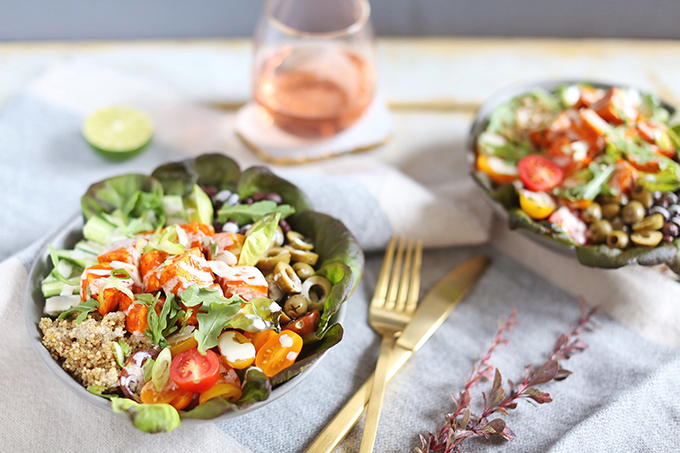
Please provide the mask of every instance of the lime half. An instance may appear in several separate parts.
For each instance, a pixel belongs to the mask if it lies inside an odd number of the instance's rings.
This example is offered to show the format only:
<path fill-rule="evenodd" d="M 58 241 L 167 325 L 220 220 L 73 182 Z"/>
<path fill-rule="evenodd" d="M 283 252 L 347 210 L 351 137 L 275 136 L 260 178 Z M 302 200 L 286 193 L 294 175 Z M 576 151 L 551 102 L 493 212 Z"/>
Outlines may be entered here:
<path fill-rule="evenodd" d="M 88 116 L 83 126 L 83 136 L 90 146 L 108 158 L 116 160 L 121 160 L 129 158 L 142 151 L 150 143 L 153 133 L 153 124 L 147 114 L 134 108 L 126 106 L 113 106 L 97 110 Z"/>

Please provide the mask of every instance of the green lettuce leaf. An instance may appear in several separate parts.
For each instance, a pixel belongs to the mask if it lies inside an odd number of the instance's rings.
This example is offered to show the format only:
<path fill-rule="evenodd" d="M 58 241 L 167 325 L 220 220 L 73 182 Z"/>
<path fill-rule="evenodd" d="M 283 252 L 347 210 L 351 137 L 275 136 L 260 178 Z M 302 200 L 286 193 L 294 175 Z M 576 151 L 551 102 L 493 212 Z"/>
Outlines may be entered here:
<path fill-rule="evenodd" d="M 184 197 L 184 204 L 189 221 L 195 221 L 209 225 L 212 225 L 214 212 L 212 202 L 209 196 L 195 183 L 191 193 Z"/>
<path fill-rule="evenodd" d="M 149 176 L 138 174 L 128 174 L 110 178 L 92 185 L 81 199 L 82 212 L 87 220 L 96 215 L 105 216 L 106 220 L 118 226 L 127 225 L 134 219 L 139 219 L 157 226 L 163 225 L 165 218 L 163 203 L 163 188 L 157 180 Z"/>
<path fill-rule="evenodd" d="M 153 171 L 152 176 L 161 183 L 166 194 L 183 196 L 191 193 L 195 184 L 204 187 L 212 187 L 218 190 L 226 190 L 235 191 L 241 174 L 238 164 L 233 159 L 221 154 L 214 153 L 202 155 L 194 159 L 171 163 L 160 166 Z"/>
<path fill-rule="evenodd" d="M 261 192 L 273 192 L 279 194 L 282 198 L 284 203 L 291 205 L 297 213 L 312 209 L 312 205 L 308 198 L 301 190 L 291 183 L 275 175 L 268 168 L 256 166 L 249 168 L 243 172 L 239 181 L 237 190 L 239 195 L 242 199 Z"/>
<path fill-rule="evenodd" d="M 121 413 L 125 413 L 136 427 L 142 431 L 149 433 L 169 432 L 180 426 L 180 418 L 179 414 L 175 408 L 168 404 L 139 404 L 129 398 L 111 398 L 111 404 L 114 412 Z"/>
<path fill-rule="evenodd" d="M 274 201 L 266 200 L 261 200 L 250 205 L 246 204 L 241 204 L 230 206 L 225 204 L 218 210 L 218 221 L 224 223 L 230 219 L 241 225 L 258 221 L 265 215 L 271 212 L 277 211 L 281 213 L 281 218 L 285 218 L 295 213 L 295 209 L 291 206 L 286 204 L 278 205 Z"/>
<path fill-rule="evenodd" d="M 274 238 L 279 222 L 281 216 L 280 212 L 276 211 L 265 215 L 257 222 L 253 225 L 252 229 L 246 238 L 239 257 L 238 266 L 255 266 L 268 248 Z"/>

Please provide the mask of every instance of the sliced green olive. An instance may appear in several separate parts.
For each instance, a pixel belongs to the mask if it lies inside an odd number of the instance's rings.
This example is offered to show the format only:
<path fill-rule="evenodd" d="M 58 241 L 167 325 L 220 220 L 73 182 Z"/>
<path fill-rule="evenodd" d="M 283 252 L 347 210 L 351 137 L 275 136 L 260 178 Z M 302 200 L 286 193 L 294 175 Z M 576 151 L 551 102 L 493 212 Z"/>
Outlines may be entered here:
<path fill-rule="evenodd" d="M 273 241 L 273 247 L 281 247 L 285 241 L 285 237 L 283 232 L 280 226 L 277 226 L 276 232 Z"/>
<path fill-rule="evenodd" d="M 631 234 L 630 239 L 635 245 L 643 247 L 656 247 L 661 241 L 664 235 L 659 231 L 644 231 Z"/>
<path fill-rule="evenodd" d="M 300 293 L 302 286 L 302 282 L 293 269 L 288 263 L 282 262 L 278 262 L 274 269 L 274 280 L 282 290 L 289 294 Z"/>
<path fill-rule="evenodd" d="M 314 276 L 307 279 L 303 284 L 301 294 L 307 297 L 310 301 L 309 309 L 313 310 L 317 309 L 322 311 L 326 300 L 332 288 L 332 285 L 330 281 L 324 277 L 320 276 Z"/>
<path fill-rule="evenodd" d="M 274 274 L 269 274 L 265 277 L 268 284 L 268 297 L 278 303 L 283 301 L 287 295 L 276 282 L 274 279 Z"/>
<path fill-rule="evenodd" d="M 601 206 L 602 217 L 609 220 L 619 216 L 621 209 L 621 205 L 614 203 L 608 203 Z"/>
<path fill-rule="evenodd" d="M 589 224 L 601 220 L 603 215 L 602 208 L 598 203 L 593 202 L 587 207 L 582 211 L 582 217 L 585 222 Z"/>
<path fill-rule="evenodd" d="M 287 316 L 293 319 L 298 318 L 308 312 L 309 302 L 310 302 L 308 298 L 301 294 L 297 294 L 288 298 L 285 303 L 283 309 Z"/>
<path fill-rule="evenodd" d="M 646 208 L 652 207 L 653 201 L 653 193 L 649 191 L 644 185 L 638 184 L 633 189 L 631 192 L 631 198 L 638 201 Z"/>
<path fill-rule="evenodd" d="M 628 234 L 622 231 L 615 230 L 610 233 L 607 237 L 607 245 L 612 248 L 624 249 L 628 246 L 629 242 L 629 238 Z"/>
<path fill-rule="evenodd" d="M 640 221 L 644 218 L 645 214 L 645 209 L 642 203 L 636 200 L 632 200 L 624 206 L 621 213 L 624 223 L 628 224 L 632 224 L 636 223 Z"/>
<path fill-rule="evenodd" d="M 318 258 L 318 254 L 313 252 L 296 249 L 290 246 L 285 246 L 289 251 L 291 255 L 291 260 L 294 262 L 302 262 L 314 266 L 317 262 Z"/>
<path fill-rule="evenodd" d="M 309 251 L 313 249 L 314 245 L 300 233 L 293 231 L 289 231 L 287 234 L 288 241 L 293 248 L 300 250 Z"/>
<path fill-rule="evenodd" d="M 637 232 L 644 231 L 653 231 L 660 230 L 664 225 L 664 219 L 662 214 L 657 213 L 651 215 L 632 225 L 632 229 Z"/>
<path fill-rule="evenodd" d="M 611 224 L 606 220 L 600 220 L 590 225 L 587 231 L 587 234 L 589 241 L 595 244 L 600 244 L 604 243 L 607 239 L 608 235 L 613 231 Z"/>
<path fill-rule="evenodd" d="M 611 225 L 613 230 L 618 231 L 625 231 L 627 230 L 627 226 L 626 226 L 621 218 L 622 217 L 616 217 L 612 219 L 611 218 L 610 223 Z"/>
<path fill-rule="evenodd" d="M 292 266 L 298 276 L 303 281 L 314 275 L 315 271 L 313 267 L 306 263 L 302 262 L 295 262 Z"/>
<path fill-rule="evenodd" d="M 291 254 L 287 249 L 280 247 L 273 247 L 266 251 L 262 258 L 258 262 L 256 266 L 265 273 L 270 272 L 274 269 L 277 263 L 280 262 L 290 263 L 291 258 Z"/>

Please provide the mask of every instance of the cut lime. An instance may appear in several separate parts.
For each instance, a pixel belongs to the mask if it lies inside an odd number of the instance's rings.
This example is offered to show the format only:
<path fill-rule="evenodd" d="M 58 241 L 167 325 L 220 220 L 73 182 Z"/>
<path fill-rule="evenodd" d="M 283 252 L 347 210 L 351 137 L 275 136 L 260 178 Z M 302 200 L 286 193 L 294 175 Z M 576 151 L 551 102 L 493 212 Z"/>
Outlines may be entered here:
<path fill-rule="evenodd" d="M 130 158 L 143 150 L 150 143 L 153 133 L 153 125 L 148 115 L 134 108 L 125 106 L 113 106 L 97 110 L 88 116 L 83 126 L 83 136 L 90 146 L 108 158 L 118 160 Z"/>

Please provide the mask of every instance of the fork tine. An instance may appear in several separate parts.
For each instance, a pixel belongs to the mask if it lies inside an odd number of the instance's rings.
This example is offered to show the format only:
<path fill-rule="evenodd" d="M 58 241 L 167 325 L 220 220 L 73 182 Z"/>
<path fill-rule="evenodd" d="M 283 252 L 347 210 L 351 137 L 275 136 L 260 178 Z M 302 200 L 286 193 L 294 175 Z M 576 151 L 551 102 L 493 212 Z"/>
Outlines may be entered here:
<path fill-rule="evenodd" d="M 384 305 L 389 282 L 389 276 L 391 271 L 397 237 L 393 236 L 389 243 L 384 257 L 382 266 L 371 303 L 371 306 L 377 307 L 381 307 Z"/>
<path fill-rule="evenodd" d="M 401 270 L 404 252 L 405 238 L 400 236 L 396 256 L 391 275 L 387 296 L 385 302 L 384 308 L 393 311 L 397 300 L 397 296 L 399 288 L 399 283 L 401 276 Z"/>
<path fill-rule="evenodd" d="M 411 271 L 410 286 L 405 311 L 408 315 L 412 314 L 416 307 L 419 298 L 421 274 L 422 256 L 422 240 L 420 238 L 416 245 L 415 254 Z"/>
<path fill-rule="evenodd" d="M 399 286 L 399 290 L 395 310 L 403 313 L 405 310 L 409 287 L 410 277 L 411 262 L 413 251 L 413 239 L 409 237 L 408 241 L 402 269 L 402 277 Z"/>

